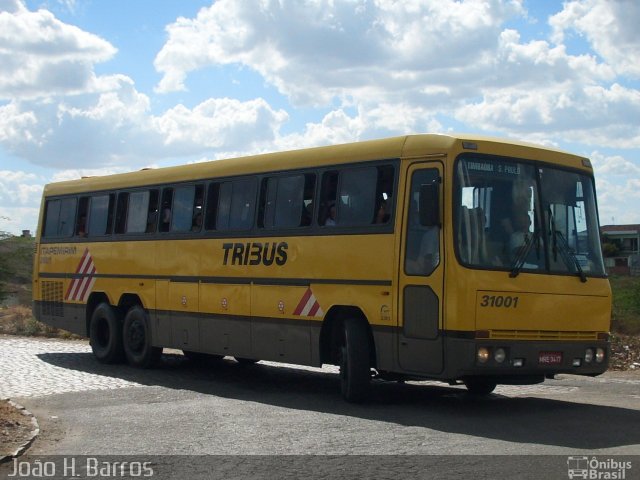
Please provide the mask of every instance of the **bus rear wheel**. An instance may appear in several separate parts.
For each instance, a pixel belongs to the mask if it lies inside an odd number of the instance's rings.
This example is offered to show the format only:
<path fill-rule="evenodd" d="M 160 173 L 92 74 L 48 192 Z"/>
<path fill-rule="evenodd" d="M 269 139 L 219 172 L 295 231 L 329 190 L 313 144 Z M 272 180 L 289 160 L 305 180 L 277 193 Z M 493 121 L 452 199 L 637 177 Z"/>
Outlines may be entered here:
<path fill-rule="evenodd" d="M 141 306 L 137 305 L 130 308 L 125 317 L 123 329 L 123 341 L 125 354 L 128 362 L 131 366 L 142 368 L 149 368 L 155 366 L 158 362 L 162 353 L 162 348 L 152 346 L 150 325 L 148 316 L 145 310 Z"/>
<path fill-rule="evenodd" d="M 90 320 L 89 331 L 90 344 L 95 357 L 100 363 L 111 364 L 121 362 L 124 356 L 122 337 L 122 331 L 120 323 L 114 310 L 109 304 L 103 302 L 98 305 L 93 312 Z"/>
<path fill-rule="evenodd" d="M 355 319 L 346 319 L 344 322 L 344 339 L 340 349 L 340 368 L 341 390 L 343 398 L 349 402 L 356 403 L 360 403 L 364 401 L 369 391 L 371 378 L 369 336 L 363 324 Z"/>
<path fill-rule="evenodd" d="M 464 382 L 467 389 L 470 394 L 479 396 L 491 394 L 497 386 L 497 382 L 486 378 L 467 378 Z"/>

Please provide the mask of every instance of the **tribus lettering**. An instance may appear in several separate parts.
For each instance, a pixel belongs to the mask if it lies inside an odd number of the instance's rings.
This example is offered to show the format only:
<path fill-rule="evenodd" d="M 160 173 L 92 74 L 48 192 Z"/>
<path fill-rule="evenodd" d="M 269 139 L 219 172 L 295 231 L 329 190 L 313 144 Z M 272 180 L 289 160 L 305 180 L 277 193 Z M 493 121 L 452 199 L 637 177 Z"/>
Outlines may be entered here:
<path fill-rule="evenodd" d="M 224 243 L 222 246 L 224 253 L 223 265 L 256 265 L 262 264 L 266 266 L 271 266 L 274 262 L 280 266 L 285 264 L 287 260 L 287 254 L 288 244 L 285 242 L 273 243 L 247 242 L 249 243 Z"/>

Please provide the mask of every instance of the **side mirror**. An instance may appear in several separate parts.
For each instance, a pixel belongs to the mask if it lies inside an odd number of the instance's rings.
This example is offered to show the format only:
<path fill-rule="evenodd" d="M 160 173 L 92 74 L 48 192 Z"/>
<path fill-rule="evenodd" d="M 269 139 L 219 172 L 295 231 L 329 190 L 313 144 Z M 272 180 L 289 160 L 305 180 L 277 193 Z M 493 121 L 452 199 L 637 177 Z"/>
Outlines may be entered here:
<path fill-rule="evenodd" d="M 420 225 L 426 227 L 440 226 L 440 207 L 439 180 L 433 183 L 421 185 L 419 195 L 419 215 Z"/>

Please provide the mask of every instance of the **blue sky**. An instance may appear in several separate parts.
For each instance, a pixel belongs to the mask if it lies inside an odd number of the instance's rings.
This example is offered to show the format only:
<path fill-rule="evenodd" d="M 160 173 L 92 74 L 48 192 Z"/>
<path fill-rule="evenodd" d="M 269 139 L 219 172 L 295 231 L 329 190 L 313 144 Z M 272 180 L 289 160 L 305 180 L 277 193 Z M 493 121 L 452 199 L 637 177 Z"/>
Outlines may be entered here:
<path fill-rule="evenodd" d="M 601 224 L 640 223 L 640 3 L 635 0 L 569 0 L 564 2 L 513 0 L 418 1 L 364 0 L 257 0 L 253 1 L 155 0 L 0 0 L 0 231 L 35 230 L 43 185 L 52 181 L 256 153 L 346 142 L 416 132 L 472 132 L 520 139 L 557 147 L 590 157 L 595 165 Z"/>

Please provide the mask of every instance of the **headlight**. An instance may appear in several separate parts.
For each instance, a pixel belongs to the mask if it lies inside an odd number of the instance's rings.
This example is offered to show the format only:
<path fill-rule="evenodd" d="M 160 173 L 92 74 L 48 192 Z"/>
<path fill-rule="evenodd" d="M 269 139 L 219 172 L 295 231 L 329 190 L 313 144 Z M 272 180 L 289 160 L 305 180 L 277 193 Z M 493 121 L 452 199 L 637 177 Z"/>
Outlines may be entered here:
<path fill-rule="evenodd" d="M 596 354 L 595 358 L 597 363 L 601 363 L 604 361 L 605 357 L 605 350 L 601 348 L 597 348 L 596 350 Z"/>
<path fill-rule="evenodd" d="M 502 348 L 497 348 L 494 353 L 494 360 L 498 363 L 503 363 L 506 358 L 506 354 L 504 349 Z"/>
<path fill-rule="evenodd" d="M 584 359 L 585 363 L 590 363 L 592 362 L 594 357 L 594 353 L 593 349 L 589 348 L 588 347 L 585 351 L 585 354 Z"/>
<path fill-rule="evenodd" d="M 478 362 L 483 364 L 487 362 L 489 360 L 490 356 L 490 352 L 488 348 L 486 347 L 479 347 L 477 351 L 477 360 Z"/>

